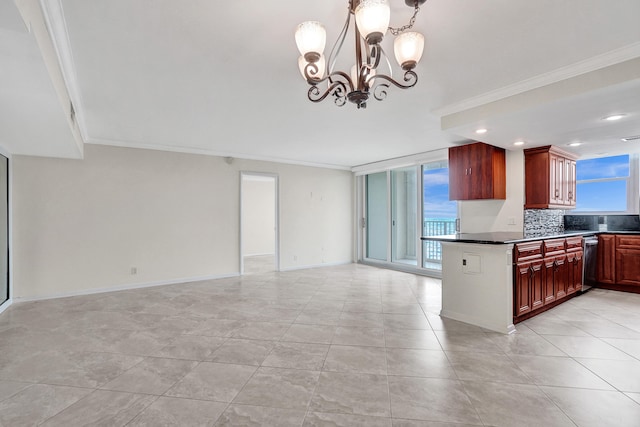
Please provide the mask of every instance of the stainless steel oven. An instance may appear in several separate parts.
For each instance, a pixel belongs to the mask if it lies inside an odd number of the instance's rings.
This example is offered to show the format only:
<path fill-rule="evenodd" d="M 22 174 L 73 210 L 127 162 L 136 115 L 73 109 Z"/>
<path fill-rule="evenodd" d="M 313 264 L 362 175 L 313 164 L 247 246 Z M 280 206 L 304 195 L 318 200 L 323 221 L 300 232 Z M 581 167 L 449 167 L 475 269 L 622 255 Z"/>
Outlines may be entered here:
<path fill-rule="evenodd" d="M 584 236 L 583 243 L 584 247 L 583 268 L 583 283 L 582 292 L 585 292 L 590 289 L 592 285 L 596 283 L 597 248 L 598 242 L 598 237 L 594 235 L 589 236 Z"/>

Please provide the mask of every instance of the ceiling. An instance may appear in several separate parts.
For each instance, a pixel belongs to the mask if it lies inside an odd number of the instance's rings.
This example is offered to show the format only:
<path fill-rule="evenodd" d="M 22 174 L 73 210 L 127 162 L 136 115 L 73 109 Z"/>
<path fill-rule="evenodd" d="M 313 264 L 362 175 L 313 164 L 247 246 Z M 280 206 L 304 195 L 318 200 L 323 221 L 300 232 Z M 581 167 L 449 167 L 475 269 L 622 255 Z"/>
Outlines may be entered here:
<path fill-rule="evenodd" d="M 296 67 L 298 54 L 293 36 L 297 23 L 317 19 L 326 25 L 329 48 L 346 17 L 347 0 L 316 1 L 302 0 L 212 2 L 208 0 L 180 2 L 173 0 L 43 0 L 45 21 L 69 95 L 74 104 L 83 142 L 289 162 L 343 168 L 445 148 L 474 138 L 513 150 L 513 141 L 523 139 L 526 147 L 554 144 L 583 156 L 638 151 L 639 144 L 623 143 L 619 138 L 640 134 L 640 7 L 638 0 L 536 0 L 427 0 L 418 16 L 415 28 L 426 36 L 425 55 L 416 70 L 420 79 L 412 90 L 391 89 L 385 102 L 370 101 L 367 110 L 358 110 L 350 103 L 338 109 L 329 99 L 317 105 L 306 100 L 307 86 Z M 0 143 L 14 153 L 80 158 L 74 144 L 59 96 L 43 78 L 44 62 L 32 59 L 35 42 L 18 15 L 15 4 L 27 22 L 33 23 L 25 5 L 37 0 L 0 0 L 1 62 L 17 63 L 10 74 L 2 76 Z M 413 13 L 402 0 L 391 0 L 393 27 L 405 24 Z M 611 113 L 626 113 L 617 123 L 600 120 Z M 5 115 L 17 104 L 21 108 L 14 119 Z M 481 126 L 490 130 L 479 138 L 473 131 Z M 346 70 L 350 61 L 347 54 L 338 65 Z M 385 37 L 386 50 L 391 52 L 391 36 Z M 584 144 L 576 148 L 565 145 L 578 141 Z"/>

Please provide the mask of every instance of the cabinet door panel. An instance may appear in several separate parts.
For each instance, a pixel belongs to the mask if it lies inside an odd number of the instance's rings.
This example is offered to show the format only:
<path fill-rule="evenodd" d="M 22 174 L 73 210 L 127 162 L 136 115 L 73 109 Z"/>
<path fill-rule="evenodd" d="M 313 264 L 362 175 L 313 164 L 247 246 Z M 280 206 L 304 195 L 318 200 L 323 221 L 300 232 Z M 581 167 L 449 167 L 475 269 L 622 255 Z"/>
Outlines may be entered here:
<path fill-rule="evenodd" d="M 514 310 L 514 316 L 519 316 L 527 313 L 531 311 L 531 300 L 530 283 L 529 279 L 531 263 L 529 262 L 525 262 L 523 263 L 519 263 L 514 266 Z"/>
<path fill-rule="evenodd" d="M 616 270 L 615 235 L 603 234 L 598 236 L 597 267 L 597 281 L 606 284 L 614 284 L 616 279 L 615 268 Z"/>
<path fill-rule="evenodd" d="M 583 281 L 584 279 L 583 274 L 584 252 L 580 251 L 576 253 L 576 260 L 574 266 L 574 272 L 573 277 L 575 290 L 579 292 L 582 288 Z"/>
<path fill-rule="evenodd" d="M 567 269 L 566 254 L 561 256 L 556 256 L 554 262 L 555 263 L 553 280 L 556 293 L 556 300 L 566 297 L 567 293 L 568 283 L 568 273 Z"/>
<path fill-rule="evenodd" d="M 467 184 L 465 172 L 468 167 L 467 165 L 468 159 L 466 155 L 467 151 L 464 146 L 458 147 L 449 147 L 449 200 L 463 200 L 465 197 L 465 189 L 467 188 Z"/>
<path fill-rule="evenodd" d="M 556 294 L 554 280 L 555 261 L 555 257 L 548 257 L 543 260 L 543 273 L 544 295 L 544 305 L 556 301 Z"/>
<path fill-rule="evenodd" d="M 529 270 L 529 277 L 531 293 L 531 305 L 532 311 L 544 305 L 544 289 L 542 269 L 543 264 L 543 260 L 532 261 Z"/>
<path fill-rule="evenodd" d="M 616 280 L 616 284 L 640 286 L 640 249 L 616 249 L 616 267 L 615 272 Z"/>
<path fill-rule="evenodd" d="M 566 176 L 567 176 L 566 185 L 566 203 L 568 206 L 575 207 L 576 205 L 576 162 L 572 160 L 566 159 L 565 162 L 565 166 L 567 171 Z"/>

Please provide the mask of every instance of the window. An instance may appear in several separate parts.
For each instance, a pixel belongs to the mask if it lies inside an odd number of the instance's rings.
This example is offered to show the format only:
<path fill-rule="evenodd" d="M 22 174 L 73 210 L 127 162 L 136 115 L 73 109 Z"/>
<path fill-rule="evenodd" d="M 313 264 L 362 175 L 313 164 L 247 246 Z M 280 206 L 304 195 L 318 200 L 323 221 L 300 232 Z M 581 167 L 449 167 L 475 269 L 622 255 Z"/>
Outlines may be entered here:
<path fill-rule="evenodd" d="M 422 168 L 423 174 L 423 225 L 422 236 L 444 235 L 455 233 L 455 229 L 457 213 L 457 202 L 449 200 L 449 170 L 447 161 L 425 163 Z M 442 256 L 440 242 L 432 241 L 423 241 L 423 267 L 435 270 L 441 270 Z"/>
<path fill-rule="evenodd" d="M 636 212 L 634 207 L 637 202 L 637 194 L 634 196 L 634 190 L 638 185 L 630 178 L 635 175 L 634 171 L 637 167 L 637 158 L 627 154 L 615 156 L 580 160 L 576 161 L 577 185 L 577 198 L 576 211 L 585 212 Z"/>

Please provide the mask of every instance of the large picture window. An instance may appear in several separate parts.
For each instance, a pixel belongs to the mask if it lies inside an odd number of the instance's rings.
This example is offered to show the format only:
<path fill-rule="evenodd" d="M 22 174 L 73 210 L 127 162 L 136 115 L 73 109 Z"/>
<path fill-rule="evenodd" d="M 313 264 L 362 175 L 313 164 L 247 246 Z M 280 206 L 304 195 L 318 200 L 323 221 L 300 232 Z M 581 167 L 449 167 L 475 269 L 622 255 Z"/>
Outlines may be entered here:
<path fill-rule="evenodd" d="M 629 190 L 636 187 L 631 181 L 632 173 L 632 164 L 630 155 L 621 155 L 580 160 L 576 161 L 577 185 L 577 196 L 576 211 L 583 212 L 631 212 L 635 210 L 630 206 L 634 199 Z"/>

